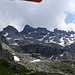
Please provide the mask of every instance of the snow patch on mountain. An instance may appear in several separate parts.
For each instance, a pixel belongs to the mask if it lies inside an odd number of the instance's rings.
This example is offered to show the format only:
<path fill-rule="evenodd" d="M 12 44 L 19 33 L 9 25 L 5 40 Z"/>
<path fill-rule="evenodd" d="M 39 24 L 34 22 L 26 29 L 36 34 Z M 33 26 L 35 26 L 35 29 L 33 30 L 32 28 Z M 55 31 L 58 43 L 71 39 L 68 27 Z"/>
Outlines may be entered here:
<path fill-rule="evenodd" d="M 44 39 L 42 38 L 40 39 L 38 39 L 38 41 L 42 41 Z"/>
<path fill-rule="evenodd" d="M 68 45 L 72 44 L 74 41 L 73 41 L 68 38 L 67 37 L 68 43 Z"/>
<path fill-rule="evenodd" d="M 30 35 L 31 33 L 32 32 L 27 33 Z"/>
<path fill-rule="evenodd" d="M 24 38 L 29 39 L 27 38 L 32 39 L 34 38 L 32 37 L 28 37 L 24 35 Z"/>
<path fill-rule="evenodd" d="M 8 34 L 6 31 L 6 34 L 4 34 L 5 37 L 9 35 Z"/>
<path fill-rule="evenodd" d="M 39 41 L 43 41 L 44 38 L 48 36 L 46 35 L 44 36 L 42 36 L 44 37 L 37 40 Z"/>
<path fill-rule="evenodd" d="M 53 58 L 53 54 L 52 56 L 48 59 L 52 59 Z"/>
<path fill-rule="evenodd" d="M 65 54 L 61 54 L 60 57 L 63 57 L 64 55 Z"/>
<path fill-rule="evenodd" d="M 62 36 L 60 39 L 60 43 L 57 44 L 64 46 L 64 41 Z"/>
<path fill-rule="evenodd" d="M 11 40 L 13 38 L 8 38 L 10 37 L 6 38 L 7 40 Z"/>
<path fill-rule="evenodd" d="M 20 61 L 20 58 L 16 56 L 14 56 L 14 61 L 16 62 Z"/>
<path fill-rule="evenodd" d="M 14 41 L 17 40 L 23 40 L 23 38 L 18 38 L 14 39 Z"/>
<path fill-rule="evenodd" d="M 13 43 L 10 45 L 20 46 L 16 43 L 17 42 Z"/>
<path fill-rule="evenodd" d="M 34 63 L 42 61 L 39 59 L 35 59 L 31 61 L 30 62 L 30 63 Z"/>
<path fill-rule="evenodd" d="M 34 31 L 34 33 L 37 33 L 37 31 Z"/>

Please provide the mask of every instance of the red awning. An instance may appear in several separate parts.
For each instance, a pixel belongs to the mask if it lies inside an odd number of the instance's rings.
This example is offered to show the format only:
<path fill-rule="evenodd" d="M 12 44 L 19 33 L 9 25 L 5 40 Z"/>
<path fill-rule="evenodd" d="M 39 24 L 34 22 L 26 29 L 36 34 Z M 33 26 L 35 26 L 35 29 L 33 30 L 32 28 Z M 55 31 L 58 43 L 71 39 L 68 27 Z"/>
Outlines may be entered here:
<path fill-rule="evenodd" d="M 41 2 L 43 0 L 23 0 L 26 1 L 37 2 Z"/>

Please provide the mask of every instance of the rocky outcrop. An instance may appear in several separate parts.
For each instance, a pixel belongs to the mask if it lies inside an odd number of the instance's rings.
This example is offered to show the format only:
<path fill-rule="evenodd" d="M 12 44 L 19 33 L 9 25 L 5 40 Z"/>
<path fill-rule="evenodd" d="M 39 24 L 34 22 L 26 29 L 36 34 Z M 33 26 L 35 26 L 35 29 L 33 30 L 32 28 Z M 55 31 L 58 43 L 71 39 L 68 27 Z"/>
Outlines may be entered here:
<path fill-rule="evenodd" d="M 46 45 L 34 44 L 27 44 L 29 45 L 21 46 L 21 47 L 25 53 L 31 53 L 29 54 L 35 53 L 39 54 L 39 53 L 44 56 L 51 57 L 52 55 L 56 55 L 61 54 L 66 50 L 61 49 L 61 47 L 59 48 L 53 47 Z"/>
<path fill-rule="evenodd" d="M 12 61 L 13 61 L 13 57 L 12 52 L 11 54 L 8 48 L 7 49 L 5 45 L 4 47 L 4 43 L 6 45 L 7 44 L 8 46 L 8 44 L 5 37 L 3 35 L 1 31 L 0 34 L 0 58 L 3 59 L 1 58 L 6 59 Z"/>

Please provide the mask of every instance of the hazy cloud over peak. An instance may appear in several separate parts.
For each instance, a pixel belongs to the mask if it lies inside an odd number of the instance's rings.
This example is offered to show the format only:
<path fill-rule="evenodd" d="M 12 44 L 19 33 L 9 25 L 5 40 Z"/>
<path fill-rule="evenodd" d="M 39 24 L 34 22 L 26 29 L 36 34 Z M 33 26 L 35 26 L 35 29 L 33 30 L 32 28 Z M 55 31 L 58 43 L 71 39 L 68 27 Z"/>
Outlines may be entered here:
<path fill-rule="evenodd" d="M 53 28 L 57 28 L 67 30 L 75 30 L 74 27 L 75 29 L 75 25 L 74 23 L 70 23 L 66 24 L 65 21 L 65 20 L 67 16 L 68 15 L 64 12 L 71 12 L 73 15 L 75 11 L 75 1 L 73 0 L 68 0 L 70 1 L 66 0 L 44 0 L 40 3 L 36 3 L 23 1 L 17 1 L 19 0 L 15 1 L 5 0 L 0 0 L 0 30 L 3 30 L 1 29 L 7 26 L 7 25 L 11 25 L 15 27 L 19 30 L 22 30 L 25 25 L 28 24 L 34 27 L 39 27 L 37 26 L 44 27 L 45 27 L 49 29 L 50 30 L 55 29 Z"/>

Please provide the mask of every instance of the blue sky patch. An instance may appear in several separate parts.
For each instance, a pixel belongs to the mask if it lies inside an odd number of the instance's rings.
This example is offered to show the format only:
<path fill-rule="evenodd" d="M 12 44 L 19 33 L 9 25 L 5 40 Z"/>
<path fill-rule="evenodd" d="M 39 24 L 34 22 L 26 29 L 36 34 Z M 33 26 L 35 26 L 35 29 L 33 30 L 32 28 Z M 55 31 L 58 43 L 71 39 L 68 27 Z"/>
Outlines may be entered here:
<path fill-rule="evenodd" d="M 65 20 L 65 22 L 66 24 L 71 23 L 75 23 L 75 14 L 66 12 L 67 16 Z"/>

